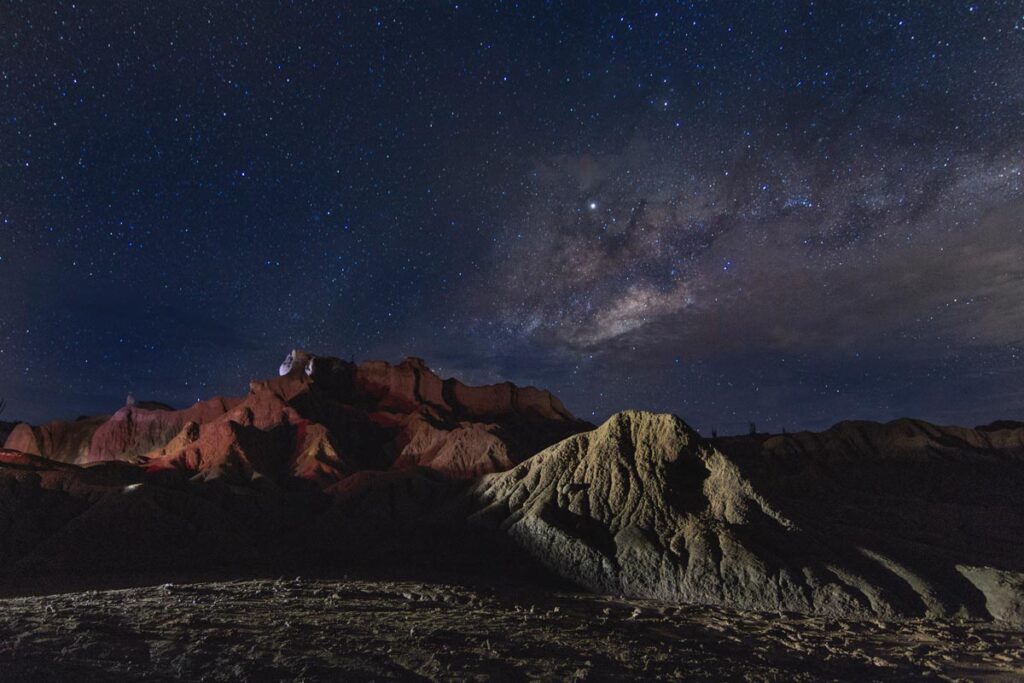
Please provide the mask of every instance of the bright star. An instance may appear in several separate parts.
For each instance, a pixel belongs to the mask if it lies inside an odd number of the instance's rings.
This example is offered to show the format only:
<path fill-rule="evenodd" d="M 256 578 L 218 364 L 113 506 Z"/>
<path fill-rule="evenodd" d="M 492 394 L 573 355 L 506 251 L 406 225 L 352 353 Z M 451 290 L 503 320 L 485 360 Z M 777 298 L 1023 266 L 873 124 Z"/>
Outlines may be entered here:
<path fill-rule="evenodd" d="M 589 203 L 589 209 L 594 210 L 598 209 L 597 208 L 597 203 L 592 201 L 592 202 Z"/>

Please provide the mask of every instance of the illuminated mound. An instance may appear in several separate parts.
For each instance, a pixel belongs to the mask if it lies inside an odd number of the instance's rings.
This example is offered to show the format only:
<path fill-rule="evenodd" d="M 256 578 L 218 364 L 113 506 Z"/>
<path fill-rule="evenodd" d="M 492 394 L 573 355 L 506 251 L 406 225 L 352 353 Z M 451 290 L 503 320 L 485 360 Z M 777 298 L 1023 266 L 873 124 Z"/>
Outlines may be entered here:
<path fill-rule="evenodd" d="M 736 441 L 721 450 L 700 437 L 675 416 L 624 411 L 593 431 L 569 437 L 507 472 L 483 476 L 469 494 L 477 506 L 472 521 L 500 531 L 561 576 L 600 592 L 773 611 L 780 610 L 839 615 L 1012 617 L 1024 605 L 1020 569 L 1024 568 L 1024 516 L 1017 487 L 1024 483 L 1024 461 L 1016 450 L 990 451 L 986 440 L 964 440 L 957 456 L 930 451 L 925 441 L 915 441 L 904 451 L 857 450 L 853 442 L 837 452 L 808 449 L 798 455 L 792 450 L 802 437 L 767 445 L 792 457 L 787 465 L 767 463 L 757 441 Z M 965 517 L 959 507 L 972 504 L 985 488 L 992 493 L 1014 491 L 1011 499 L 994 498 Z M 890 478 L 888 490 L 902 490 L 900 497 L 875 496 L 876 478 Z M 916 526 L 897 521 L 904 514 L 913 515 Z M 872 473 L 867 478 L 848 475 L 858 468 Z M 1009 574 L 984 566 L 995 561 Z M 1013 435 L 1001 435 L 1002 443 L 1014 444 Z M 808 495 L 806 488 L 818 488 L 824 495 Z M 1001 466 L 987 467 L 996 458 Z"/>

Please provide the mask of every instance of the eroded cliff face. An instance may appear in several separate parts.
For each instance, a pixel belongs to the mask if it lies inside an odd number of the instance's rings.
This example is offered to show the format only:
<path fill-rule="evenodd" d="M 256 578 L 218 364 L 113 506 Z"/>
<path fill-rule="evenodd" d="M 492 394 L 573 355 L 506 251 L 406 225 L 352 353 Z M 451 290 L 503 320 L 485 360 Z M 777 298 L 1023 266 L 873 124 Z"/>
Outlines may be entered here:
<path fill-rule="evenodd" d="M 596 430 L 568 438 L 509 471 L 482 477 L 468 494 L 476 507 L 470 520 L 506 535 L 558 574 L 600 592 L 756 609 L 889 618 L 913 616 L 1019 619 L 1024 561 L 1024 511 L 1020 492 L 1024 477 L 1019 433 L 983 433 L 912 423 L 841 425 L 825 434 L 710 444 L 674 416 L 631 412 L 617 414 Z"/>
<path fill-rule="evenodd" d="M 152 469 L 180 468 L 207 477 L 300 476 L 328 486 L 357 471 L 426 467 L 458 480 L 508 468 L 544 446 L 592 426 L 573 417 L 555 397 L 543 390 L 506 384 L 472 388 L 452 379 L 442 380 L 419 359 L 410 358 L 395 366 L 375 360 L 359 364 L 293 351 L 282 365 L 280 377 L 252 383 L 246 397 L 214 398 L 180 411 L 133 403 L 110 415 L 40 426 L 18 425 L 8 437 L 5 447 L 64 463 L 85 464 L 114 460 L 143 464 Z"/>

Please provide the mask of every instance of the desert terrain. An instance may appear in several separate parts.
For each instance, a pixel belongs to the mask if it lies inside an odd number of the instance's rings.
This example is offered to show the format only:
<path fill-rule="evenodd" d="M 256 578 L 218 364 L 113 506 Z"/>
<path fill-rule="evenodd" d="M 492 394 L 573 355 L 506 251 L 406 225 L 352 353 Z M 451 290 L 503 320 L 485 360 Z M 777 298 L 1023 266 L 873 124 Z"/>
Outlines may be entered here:
<path fill-rule="evenodd" d="M 927 620 L 884 622 L 761 613 L 595 595 L 491 586 L 396 580 L 282 578 L 274 579 L 164 584 L 130 589 L 90 591 L 6 599 L 0 605 L 0 675 L 4 680 L 45 681 L 84 680 L 254 680 L 761 680 L 784 681 L 916 679 L 1010 681 L 1024 677 L 1024 636 L 989 624 Z"/>
<path fill-rule="evenodd" d="M 40 425 L 12 424 L 0 455 L 0 675 L 5 680 L 511 680 L 540 679 L 885 680 L 1020 680 L 1024 668 L 1024 424 L 1005 421 L 967 429 L 918 421 L 842 422 L 823 432 L 705 439 L 676 415 L 623 410 L 597 427 L 572 416 L 550 392 L 507 384 L 473 387 L 435 375 L 421 359 L 355 364 L 293 350 L 273 379 L 252 382 L 245 396 L 211 398 L 184 409 L 130 399 L 117 412 Z"/>

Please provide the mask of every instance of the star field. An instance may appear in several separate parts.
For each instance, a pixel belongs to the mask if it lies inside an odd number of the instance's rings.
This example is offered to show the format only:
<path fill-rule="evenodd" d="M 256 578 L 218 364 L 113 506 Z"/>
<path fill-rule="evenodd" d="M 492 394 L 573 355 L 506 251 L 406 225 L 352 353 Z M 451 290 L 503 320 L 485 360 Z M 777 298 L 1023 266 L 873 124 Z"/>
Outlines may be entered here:
<path fill-rule="evenodd" d="M 510 381 L 550 388 L 576 413 L 594 420 L 628 407 L 675 412 L 704 432 L 823 427 L 844 418 L 890 419 L 905 415 L 964 425 L 1022 416 L 1024 399 L 1024 4 L 1018 2 L 918 2 L 346 3 L 11 3 L 0 9 L 0 382 L 10 416 L 34 421 L 114 410 L 128 393 L 181 405 L 215 394 L 241 394 L 252 375 L 269 375 L 292 346 L 356 359 L 422 356 L 437 371 L 473 382 Z"/>

